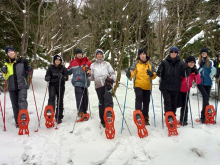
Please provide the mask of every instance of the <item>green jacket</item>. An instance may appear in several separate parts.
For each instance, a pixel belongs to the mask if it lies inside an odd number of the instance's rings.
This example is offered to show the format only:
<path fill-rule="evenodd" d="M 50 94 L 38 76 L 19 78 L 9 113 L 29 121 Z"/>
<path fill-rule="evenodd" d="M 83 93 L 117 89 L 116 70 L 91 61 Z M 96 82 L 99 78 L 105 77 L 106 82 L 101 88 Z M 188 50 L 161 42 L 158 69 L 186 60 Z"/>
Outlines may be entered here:
<path fill-rule="evenodd" d="M 7 66 L 7 72 L 6 76 L 7 84 L 8 91 L 11 91 L 21 89 L 28 89 L 28 64 L 29 66 L 27 59 L 24 58 L 20 56 L 20 57 L 17 58 L 16 63 L 15 61 L 9 62 L 9 59 L 6 59 L 5 65 Z"/>

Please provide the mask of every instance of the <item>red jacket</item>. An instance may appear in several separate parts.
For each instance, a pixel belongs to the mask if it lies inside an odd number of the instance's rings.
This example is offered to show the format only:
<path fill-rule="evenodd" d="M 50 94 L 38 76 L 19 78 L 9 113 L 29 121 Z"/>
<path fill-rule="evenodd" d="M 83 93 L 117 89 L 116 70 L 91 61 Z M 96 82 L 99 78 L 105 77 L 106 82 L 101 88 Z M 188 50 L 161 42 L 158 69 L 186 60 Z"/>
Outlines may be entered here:
<path fill-rule="evenodd" d="M 77 67 L 80 66 L 78 67 L 88 66 L 90 69 L 91 61 L 86 57 L 84 57 L 80 59 L 76 57 L 76 58 L 71 61 L 70 60 L 70 64 L 67 69 L 70 69 L 72 67 Z"/>
<path fill-rule="evenodd" d="M 181 77 L 181 92 L 186 93 L 187 91 L 187 87 L 186 80 L 188 84 L 188 91 L 190 91 L 191 86 L 192 88 L 192 83 L 193 81 L 198 84 L 202 83 L 201 82 L 200 74 L 199 73 L 196 75 L 192 73 L 190 73 L 190 76 L 186 78 L 185 77 Z"/>

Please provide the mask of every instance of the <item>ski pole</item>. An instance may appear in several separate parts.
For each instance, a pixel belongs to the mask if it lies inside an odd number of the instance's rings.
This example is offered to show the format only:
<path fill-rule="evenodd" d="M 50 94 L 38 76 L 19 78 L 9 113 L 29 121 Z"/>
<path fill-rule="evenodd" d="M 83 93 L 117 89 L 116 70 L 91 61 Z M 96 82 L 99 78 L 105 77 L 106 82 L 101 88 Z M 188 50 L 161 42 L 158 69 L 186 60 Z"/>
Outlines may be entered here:
<path fill-rule="evenodd" d="M 189 101 L 188 99 L 189 103 L 190 111 L 191 115 L 192 127 L 193 128 L 194 128 L 193 125 L 192 114 L 190 101 L 190 97 L 188 95 L 188 97 Z"/>
<path fill-rule="evenodd" d="M 197 77 L 196 75 L 196 82 L 197 94 L 198 107 L 198 110 L 199 120 L 200 118 L 199 105 L 199 101 L 198 90 Z"/>
<path fill-rule="evenodd" d="M 121 113 L 124 118 L 120 105 L 116 96 L 112 85 L 110 86 L 112 86 L 112 90 L 114 95 L 116 99 L 121 112 Z M 125 119 L 125 117 L 124 119 L 130 134 L 132 137 L 132 135 L 129 128 L 127 123 Z"/>
<path fill-rule="evenodd" d="M 125 112 L 126 98 L 127 94 L 128 84 L 129 78 L 127 78 L 127 84 L 126 88 L 125 99 L 124 103 L 123 114 L 122 123 L 121 134 L 123 130 L 124 114 Z"/>
<path fill-rule="evenodd" d="M 92 116 L 90 106 L 89 96 L 88 87 L 87 88 L 88 82 L 87 83 L 88 79 L 86 75 L 87 75 L 88 67 L 86 67 L 85 74 L 86 86 L 87 90 L 87 94 L 89 106 L 90 116 L 92 120 Z"/>
<path fill-rule="evenodd" d="M 60 76 L 59 83 L 59 94 L 58 101 L 58 105 L 57 112 L 58 110 L 57 115 L 56 124 L 56 128 L 54 129 L 58 129 L 57 125 L 58 125 L 59 109 L 60 103 L 60 92 L 61 80 L 62 76 Z"/>
<path fill-rule="evenodd" d="M 149 75 L 150 88 L 151 95 L 152 103 L 153 110 L 154 116 L 154 125 L 156 128 L 156 121 L 154 107 L 153 99 L 152 92 L 151 83 L 151 79 Z M 148 64 L 148 68 L 149 70 L 149 66 Z"/>
<path fill-rule="evenodd" d="M 33 94 L 35 103 L 36 110 L 38 119 L 39 126 L 40 128 L 40 123 L 38 113 L 36 101 L 34 91 L 32 80 L 31 76 L 31 72 L 29 70 L 30 79 L 32 87 Z M 34 131 L 37 132 L 38 132 L 38 128 L 37 130 Z"/>
<path fill-rule="evenodd" d="M 187 98 L 189 97 L 188 94 L 189 96 L 188 88 L 188 84 L 189 81 L 186 74 L 186 69 L 185 71 L 185 75 L 187 88 L 186 97 L 185 105 L 183 118 L 182 121 L 182 126 L 184 126 L 183 122 L 184 123 L 185 114 L 186 108 L 189 108 L 187 106 L 188 102 Z M 188 79 L 188 82 L 187 81 Z"/>
<path fill-rule="evenodd" d="M 162 113 L 162 127 L 164 130 L 164 126 L 163 115 L 163 104 L 162 95 L 162 91 L 161 93 L 161 101 Z"/>
<path fill-rule="evenodd" d="M 41 121 L 42 111 L 43 113 L 44 104 L 47 92 L 48 86 L 49 86 L 49 82 L 48 81 L 46 88 L 46 90 L 43 102 L 42 109 L 40 117 L 40 121 Z"/>
<path fill-rule="evenodd" d="M 5 120 L 5 116 L 6 102 L 6 72 L 5 74 L 5 81 L 4 94 L 4 120 L 3 118 L 4 124 L 4 131 L 6 131 Z"/>
<path fill-rule="evenodd" d="M 0 99 L 0 105 L 1 111 L 3 122 L 4 125 L 4 117 L 2 108 L 1 104 L 1 100 Z"/>

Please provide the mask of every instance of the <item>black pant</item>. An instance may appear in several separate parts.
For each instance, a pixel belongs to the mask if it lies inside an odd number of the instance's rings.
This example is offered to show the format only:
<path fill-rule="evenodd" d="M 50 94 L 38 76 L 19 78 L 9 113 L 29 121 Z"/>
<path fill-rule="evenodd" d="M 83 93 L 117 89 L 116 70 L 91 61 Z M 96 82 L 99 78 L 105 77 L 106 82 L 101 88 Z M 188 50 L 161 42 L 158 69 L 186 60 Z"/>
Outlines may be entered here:
<path fill-rule="evenodd" d="M 105 123 L 104 118 L 104 111 L 106 107 L 113 107 L 112 94 L 111 96 L 110 90 L 109 92 L 105 86 L 97 89 L 96 90 L 99 101 L 99 116 L 101 120 L 102 125 L 103 124 Z"/>
<path fill-rule="evenodd" d="M 176 116 L 176 105 L 178 94 L 179 92 L 176 91 L 162 90 L 161 91 L 163 95 L 164 101 L 164 106 L 165 112 L 172 111 L 173 111 L 173 112 Z"/>
<path fill-rule="evenodd" d="M 204 119 L 205 117 L 205 109 L 208 104 L 209 106 L 209 98 L 210 94 L 211 86 L 208 86 L 198 85 L 198 88 L 201 93 L 203 97 L 203 107 L 201 113 L 201 118 Z"/>
<path fill-rule="evenodd" d="M 137 109 L 141 110 L 143 115 L 145 116 L 143 117 L 149 117 L 149 109 L 150 97 L 151 91 L 149 90 L 144 90 L 138 87 L 136 87 L 135 90 L 135 96 L 136 94 L 135 103 L 135 107 L 136 111 Z M 142 105 L 143 102 L 143 107 Z"/>
<path fill-rule="evenodd" d="M 81 112 L 87 113 L 88 105 L 88 99 L 87 90 L 89 89 L 82 87 L 77 87 L 76 85 L 75 89 L 75 93 L 77 108 L 79 111 L 78 113 Z M 81 106 L 80 104 L 81 102 Z"/>
<path fill-rule="evenodd" d="M 186 121 L 187 123 L 188 119 L 188 104 L 190 92 L 187 94 L 187 92 L 183 93 L 184 92 L 179 92 L 178 95 L 177 103 L 178 107 L 181 107 L 180 112 L 180 120 L 182 123 L 183 119 L 183 115 L 184 117 L 184 121 Z M 184 114 L 184 110 L 185 112 L 185 117 Z M 187 95 L 187 98 L 186 97 Z M 186 101 L 187 100 L 187 103 Z"/>
<path fill-rule="evenodd" d="M 57 120 L 58 110 L 58 104 L 59 106 L 59 114 L 58 119 L 62 119 L 63 117 L 63 112 L 64 106 L 63 101 L 65 89 L 65 86 L 60 86 L 60 94 L 59 91 L 59 86 L 49 86 L 49 96 L 48 105 L 52 105 L 55 112 L 55 117 Z M 57 109 L 55 106 L 55 98 L 57 98 L 56 101 Z"/>
<path fill-rule="evenodd" d="M 27 101 L 27 89 L 21 89 L 17 90 L 10 91 L 9 90 L 10 98 L 12 105 L 14 116 L 14 117 L 16 124 L 18 124 L 17 120 L 19 112 L 19 110 L 23 109 L 27 109 L 28 104 Z"/>

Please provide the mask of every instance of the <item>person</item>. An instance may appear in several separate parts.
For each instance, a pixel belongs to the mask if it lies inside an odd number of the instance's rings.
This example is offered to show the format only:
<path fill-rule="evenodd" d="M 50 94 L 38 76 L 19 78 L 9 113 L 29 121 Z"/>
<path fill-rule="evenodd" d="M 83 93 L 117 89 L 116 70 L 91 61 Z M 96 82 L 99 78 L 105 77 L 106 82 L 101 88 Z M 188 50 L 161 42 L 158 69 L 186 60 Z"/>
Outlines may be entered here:
<path fill-rule="evenodd" d="M 83 57 L 83 53 L 82 49 L 76 49 L 75 55 L 76 53 L 76 58 L 71 61 L 69 67 L 66 69 L 68 69 L 68 73 L 69 75 L 73 74 L 72 80 L 72 84 L 75 88 L 76 105 L 77 105 L 78 113 L 78 117 L 80 120 L 83 116 L 83 115 L 87 113 L 88 105 L 88 89 L 87 89 L 90 85 L 90 81 L 87 77 L 86 69 L 90 69 L 91 62 L 87 57 Z"/>
<path fill-rule="evenodd" d="M 98 97 L 99 103 L 99 115 L 101 122 L 101 124 L 105 129 L 104 113 L 106 107 L 111 107 L 113 108 L 112 96 L 111 93 L 109 93 L 112 87 L 114 81 L 115 83 L 116 79 L 116 75 L 112 67 L 109 62 L 105 61 L 104 60 L 104 54 L 103 50 L 99 49 L 98 48 L 95 52 L 95 57 L 96 61 L 91 65 L 91 70 L 88 70 L 88 74 L 90 74 L 89 80 L 94 81 L 95 87 L 96 92 Z M 107 106 L 106 100 L 108 100 L 108 104 Z M 108 90 L 106 93 L 106 86 Z"/>
<path fill-rule="evenodd" d="M 49 94 L 48 105 L 52 105 L 55 112 L 55 119 L 57 120 L 57 124 L 58 124 L 62 123 L 64 106 L 63 99 L 64 99 L 65 87 L 65 81 L 69 80 L 68 79 L 68 75 L 67 70 L 63 64 L 62 66 L 63 60 L 61 56 L 56 54 L 53 58 L 53 64 L 51 64 L 48 68 L 46 72 L 45 79 L 45 81 L 49 82 Z M 56 101 L 56 108 L 55 105 L 55 98 L 57 98 Z"/>
<path fill-rule="evenodd" d="M 152 85 L 152 80 L 156 78 L 156 71 L 154 66 L 150 61 L 149 55 L 148 57 L 147 54 L 146 49 L 142 48 L 138 50 L 138 54 L 137 61 L 130 67 L 126 73 L 126 76 L 130 79 L 134 78 L 134 89 L 136 98 L 135 99 L 135 109 L 137 110 L 141 110 L 143 115 L 145 119 L 145 125 L 150 125 L 149 122 L 149 109 L 150 97 Z"/>
<path fill-rule="evenodd" d="M 216 60 L 214 62 L 214 66 L 216 69 L 216 76 L 215 74 L 216 81 L 218 85 L 218 97 L 220 97 L 219 82 L 220 68 L 220 53 L 219 51 L 216 55 Z"/>
<path fill-rule="evenodd" d="M 18 128 L 19 127 L 18 122 L 18 115 L 20 110 L 29 108 L 28 107 L 27 97 L 28 81 L 28 76 L 32 71 L 32 67 L 31 67 L 26 59 L 18 55 L 17 54 L 14 48 L 9 46 L 10 47 L 6 47 L 5 51 L 8 58 L 6 59 L 5 66 L 4 65 L 2 72 L 5 74 L 3 74 L 7 81 L 7 88 L 9 92 L 11 102 L 13 110 L 15 123 L 16 123 L 16 128 Z"/>
<path fill-rule="evenodd" d="M 161 62 L 157 71 L 157 77 L 161 77 L 160 84 L 159 88 L 162 93 L 164 100 L 164 105 L 165 113 L 169 112 L 170 111 L 174 113 L 175 116 L 176 114 L 176 104 L 179 91 L 180 93 L 181 85 L 181 76 L 184 77 L 189 76 L 189 72 L 190 72 L 188 65 L 184 63 L 180 60 L 178 47 L 174 46 L 170 48 L 169 54 L 166 58 L 166 59 Z M 168 116 L 168 121 L 171 122 L 174 120 L 172 116 Z"/>
<path fill-rule="evenodd" d="M 186 62 L 191 71 L 190 72 L 190 76 L 186 78 L 187 77 L 181 77 L 181 89 L 178 95 L 177 102 L 177 107 L 180 107 L 180 116 L 179 125 L 183 125 L 184 126 L 188 125 L 188 104 L 190 92 L 190 87 L 191 89 L 192 85 L 193 80 L 196 84 L 200 84 L 201 83 L 200 74 L 199 75 L 198 70 L 196 67 L 196 61 L 194 56 L 188 56 L 186 60 Z M 188 91 L 188 95 L 187 93 Z"/>
<path fill-rule="evenodd" d="M 203 48 L 200 50 L 200 54 L 197 65 L 199 67 L 199 71 L 201 80 L 201 82 L 198 86 L 198 88 L 202 95 L 203 99 L 203 108 L 202 108 L 200 121 L 203 123 L 205 123 L 206 118 L 205 117 L 205 109 L 208 104 L 209 106 L 209 100 L 210 92 L 212 84 L 212 81 L 211 76 L 213 76 L 216 74 L 216 70 L 214 66 L 213 68 L 213 64 L 212 62 L 209 58 L 208 54 L 208 50 L 207 48 Z"/>

